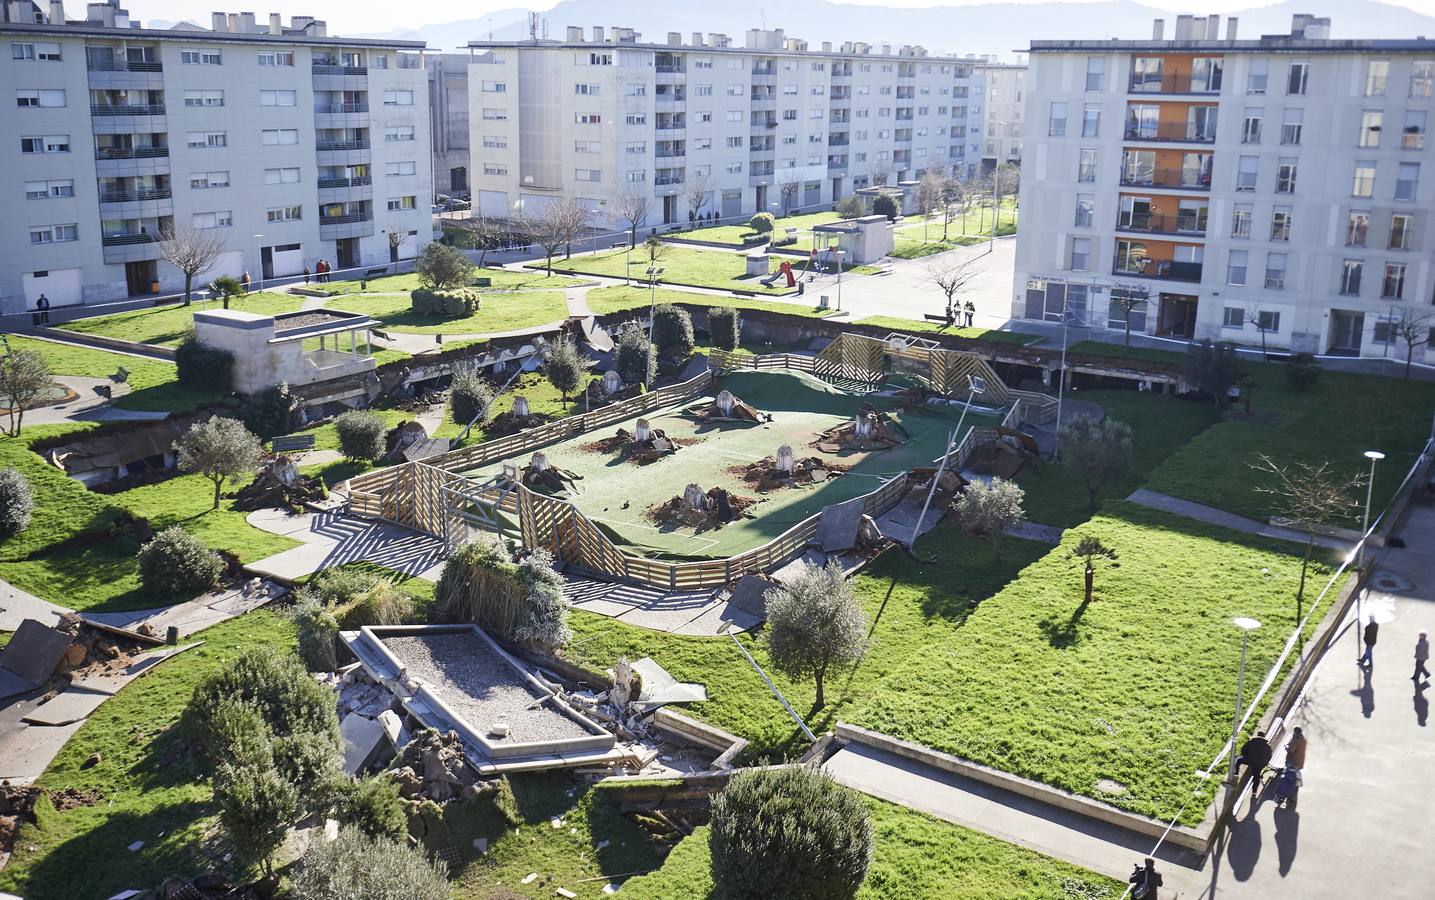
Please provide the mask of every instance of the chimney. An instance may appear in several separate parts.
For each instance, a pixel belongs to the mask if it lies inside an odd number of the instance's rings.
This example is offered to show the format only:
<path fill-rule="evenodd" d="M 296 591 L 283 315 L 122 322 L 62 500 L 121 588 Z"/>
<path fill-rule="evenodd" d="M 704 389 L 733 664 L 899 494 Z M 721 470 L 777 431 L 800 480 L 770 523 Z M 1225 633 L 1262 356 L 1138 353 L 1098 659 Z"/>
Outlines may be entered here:
<path fill-rule="evenodd" d="M 703 34 L 700 32 L 692 32 L 691 39 L 691 46 L 698 47 L 704 46 L 703 39 Z"/>
<path fill-rule="evenodd" d="M 239 15 L 239 29 L 240 33 L 247 34 L 255 33 L 256 27 L 254 12 L 241 12 Z"/>
<path fill-rule="evenodd" d="M 591 33 L 592 31 L 592 41 L 596 43 L 602 43 L 604 40 L 604 28 L 601 26 L 592 26 Z"/>
<path fill-rule="evenodd" d="M 1310 40 L 1328 40 L 1330 36 L 1330 20 L 1328 17 L 1312 18 L 1305 30 L 1305 37 Z"/>
<path fill-rule="evenodd" d="M 681 46 L 681 32 L 668 32 L 667 37 L 667 43 L 671 46 Z"/>
<path fill-rule="evenodd" d="M 832 43 L 829 41 L 821 42 L 822 53 L 832 53 Z"/>
<path fill-rule="evenodd" d="M 1227 26 L 1226 41 L 1237 41 L 1238 25 L 1238 21 L 1237 17 L 1228 17 L 1227 22 Z"/>
<path fill-rule="evenodd" d="M 577 26 L 567 26 L 566 31 L 566 41 L 573 43 L 581 43 L 583 40 L 583 31 L 581 27 Z"/>
<path fill-rule="evenodd" d="M 1154 20 L 1152 40 L 1156 41 L 1160 41 L 1164 40 L 1164 19 L 1158 18 Z"/>
<path fill-rule="evenodd" d="M 891 44 L 881 44 L 881 51 L 882 55 L 891 55 Z"/>
<path fill-rule="evenodd" d="M 1209 41 L 1215 41 L 1219 39 L 1220 16 L 1215 14 L 1207 16 L 1205 39 Z"/>
<path fill-rule="evenodd" d="M 218 33 L 227 32 L 227 18 L 225 13 L 221 12 L 211 12 L 211 30 Z"/>
<path fill-rule="evenodd" d="M 49 24 L 54 25 L 61 25 L 65 24 L 65 14 L 62 0 L 51 0 L 49 7 Z"/>
<path fill-rule="evenodd" d="M 283 34 L 283 27 L 281 14 L 275 13 L 271 13 L 268 18 L 269 20 L 269 33 L 273 35 L 279 35 Z"/>

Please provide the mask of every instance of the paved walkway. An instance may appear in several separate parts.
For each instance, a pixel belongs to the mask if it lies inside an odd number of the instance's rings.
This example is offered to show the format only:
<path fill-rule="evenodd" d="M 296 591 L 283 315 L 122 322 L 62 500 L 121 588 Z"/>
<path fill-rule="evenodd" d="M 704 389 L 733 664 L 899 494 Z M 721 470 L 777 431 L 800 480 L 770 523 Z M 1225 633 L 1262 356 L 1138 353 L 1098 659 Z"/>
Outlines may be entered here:
<path fill-rule="evenodd" d="M 761 619 L 730 604 L 714 590 L 679 592 L 664 592 L 653 588 L 574 577 L 566 579 L 564 591 L 574 608 L 617 619 L 627 624 L 667 633 L 698 636 L 715 636 L 729 631 L 740 632 L 760 624 Z M 732 623 L 724 629 L 724 622 Z"/>
<path fill-rule="evenodd" d="M 12 632 L 18 629 L 20 624 L 26 619 L 34 619 L 47 626 L 56 625 L 56 618 L 72 610 L 36 597 L 11 585 L 0 579 L 0 631 Z"/>
<path fill-rule="evenodd" d="M 1435 851 L 1431 849 L 1432 801 L 1435 797 L 1435 728 L 1429 723 L 1430 687 L 1411 680 L 1413 648 L 1419 631 L 1435 632 L 1435 508 L 1415 508 L 1399 533 L 1409 548 L 1382 550 L 1371 590 L 1361 605 L 1362 622 L 1373 614 L 1381 625 L 1373 670 L 1364 672 L 1355 666 L 1361 635 L 1352 615 L 1313 676 L 1288 724 L 1302 727 L 1309 740 L 1304 777 L 1295 808 L 1278 809 L 1267 799 L 1239 810 L 1229 838 L 1220 844 L 1201 876 L 1190 879 L 1184 898 L 1300 898 L 1304 900 L 1346 900 L 1353 897 L 1428 898 L 1435 895 Z"/>
<path fill-rule="evenodd" d="M 301 545 L 244 566 L 247 572 L 288 584 L 293 584 L 316 572 L 351 562 L 366 561 L 430 581 L 437 581 L 447 555 L 445 544 L 438 539 L 401 527 L 359 518 L 336 511 L 295 515 L 276 509 L 262 509 L 249 514 L 246 521 L 255 527 L 300 541 Z"/>
<path fill-rule="evenodd" d="M 1212 507 L 1141 488 L 1132 493 L 1126 500 L 1145 506 L 1215 525 L 1246 533 L 1304 544 L 1308 538 L 1305 533 L 1295 529 L 1272 525 Z M 1332 536 L 1318 535 L 1315 541 L 1317 545 L 1346 552 L 1352 549 L 1354 543 Z"/>

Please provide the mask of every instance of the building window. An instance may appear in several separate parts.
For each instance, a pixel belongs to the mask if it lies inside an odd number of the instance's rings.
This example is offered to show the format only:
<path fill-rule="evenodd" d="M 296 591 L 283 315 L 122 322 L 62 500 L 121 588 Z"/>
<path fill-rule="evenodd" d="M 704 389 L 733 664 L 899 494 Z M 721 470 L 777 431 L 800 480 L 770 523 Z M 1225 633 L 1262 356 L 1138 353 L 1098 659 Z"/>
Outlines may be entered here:
<path fill-rule="evenodd" d="M 601 180 L 601 170 L 595 169 L 580 168 L 574 170 L 574 177 L 575 181 L 584 182 L 597 182 Z"/>
<path fill-rule="evenodd" d="M 1362 162 L 1355 163 L 1352 188 L 1352 196 L 1366 198 L 1372 197 L 1376 171 L 1376 166 L 1374 162 Z"/>
<path fill-rule="evenodd" d="M 268 146 L 295 145 L 299 144 L 299 134 L 298 129 L 264 129 L 261 133 L 261 144 Z"/>
<path fill-rule="evenodd" d="M 62 57 L 60 43 L 27 43 L 12 43 L 12 59 L 30 61 L 61 61 Z"/>
<path fill-rule="evenodd" d="M 647 175 L 646 170 L 632 170 L 625 173 L 625 180 L 629 183 L 641 183 L 647 181 Z"/>
<path fill-rule="evenodd" d="M 1074 226 L 1079 227 L 1092 227 L 1094 218 L 1094 194 L 1077 194 Z"/>
<path fill-rule="evenodd" d="M 72 178 L 62 180 L 34 181 L 26 182 L 26 199 L 66 198 L 74 196 L 74 182 Z"/>
<path fill-rule="evenodd" d="M 1248 250 L 1230 250 L 1228 256 L 1227 283 L 1231 285 L 1245 285 L 1247 280 L 1248 262 Z"/>
<path fill-rule="evenodd" d="M 1048 137 L 1064 137 L 1066 129 L 1067 107 L 1064 102 L 1051 102 L 1049 110 L 1049 118 Z"/>
<path fill-rule="evenodd" d="M 293 67 L 295 63 L 294 53 L 288 51 L 258 52 L 258 66 L 263 67 Z"/>
<path fill-rule="evenodd" d="M 1267 254 L 1266 270 L 1264 282 L 1266 288 L 1275 290 L 1284 289 L 1286 278 L 1287 254 L 1272 252 Z"/>
<path fill-rule="evenodd" d="M 1405 263 L 1386 263 L 1384 267 L 1384 276 L 1382 282 L 1382 299 L 1403 299 L 1405 281 L 1406 267 Z"/>
<path fill-rule="evenodd" d="M 264 184 L 283 184 L 298 183 L 300 179 L 300 169 L 296 167 L 285 167 L 281 168 L 265 168 L 264 173 Z"/>
<path fill-rule="evenodd" d="M 414 102 L 414 92 L 411 90 L 385 90 L 383 96 L 383 104 L 387 106 L 412 106 Z"/>
<path fill-rule="evenodd" d="M 45 90 L 21 90 L 16 92 L 16 105 L 20 108 L 57 108 L 66 106 L 66 92 L 62 90 L 47 89 Z"/>
<path fill-rule="evenodd" d="M 1269 72 L 1269 59 L 1252 59 L 1249 64 L 1247 77 L 1246 94 L 1264 95 L 1267 91 Z"/>
<path fill-rule="evenodd" d="M 1292 214 L 1290 207 L 1277 207 L 1273 210 L 1270 240 L 1278 242 L 1289 242 L 1291 234 Z"/>
<path fill-rule="evenodd" d="M 506 176 L 508 172 L 506 165 L 490 163 L 485 163 L 484 166 L 483 174 L 487 176 Z"/>
<path fill-rule="evenodd" d="M 712 96 L 713 92 L 713 86 L 710 84 L 700 84 L 694 86 L 694 92 L 695 96 Z"/>
<path fill-rule="evenodd" d="M 1084 148 L 1080 151 L 1078 174 L 1078 181 L 1082 183 L 1096 183 L 1097 150 L 1093 148 Z"/>
<path fill-rule="evenodd" d="M 1100 115 L 1101 109 L 1099 104 L 1086 104 L 1083 110 L 1082 137 L 1099 137 Z"/>
<path fill-rule="evenodd" d="M 1413 60 L 1412 65 L 1409 96 L 1413 98 L 1428 98 L 1435 94 L 1435 60 Z"/>
<path fill-rule="evenodd" d="M 483 120 L 498 121 L 506 121 L 508 117 L 506 109 L 502 108 L 483 108 L 481 116 Z M 579 124 L 587 124 L 590 118 L 594 121 L 598 120 L 597 115 L 583 114 L 575 114 L 575 122 Z"/>
<path fill-rule="evenodd" d="M 386 175 L 391 177 L 412 176 L 417 173 L 416 162 L 411 160 L 405 161 L 391 161 L 386 164 Z"/>
<path fill-rule="evenodd" d="M 1075 237 L 1071 241 L 1070 264 L 1069 268 L 1073 271 L 1088 271 L 1091 248 L 1091 239 L 1083 237 Z"/>
<path fill-rule="evenodd" d="M 181 64 L 192 65 L 221 65 L 221 60 L 220 50 L 181 50 Z"/>
<path fill-rule="evenodd" d="M 1394 196 L 1394 200 L 1415 200 L 1417 195 L 1420 167 L 1419 163 L 1407 162 L 1402 162 L 1398 164 Z"/>
<path fill-rule="evenodd" d="M 417 207 L 416 197 L 412 195 L 393 198 L 389 198 L 386 205 L 387 211 L 404 211 L 416 209 Z"/>
<path fill-rule="evenodd" d="M 579 83 L 574 85 L 574 94 L 584 96 L 595 96 L 601 94 L 601 85 L 590 83 Z"/>
<path fill-rule="evenodd" d="M 414 126 L 390 126 L 385 129 L 385 142 L 410 142 L 416 140 L 416 135 Z"/>
<path fill-rule="evenodd" d="M 1300 145 L 1303 127 L 1303 109 L 1295 108 L 1288 108 L 1283 111 L 1283 118 L 1281 138 L 1281 145 Z"/>
<path fill-rule="evenodd" d="M 1276 311 L 1272 311 L 1260 310 L 1256 316 L 1256 324 L 1259 330 L 1264 333 L 1279 333 L 1280 327 L 1280 313 Z"/>
<path fill-rule="evenodd" d="M 284 206 L 286 207 L 269 208 L 266 213 L 267 221 L 272 223 L 279 222 L 302 220 L 302 206 Z M 321 209 L 321 218 L 323 217 L 323 213 Z"/>
<path fill-rule="evenodd" d="M 1307 92 L 1309 69 L 1309 64 L 1305 62 L 1293 62 L 1289 64 L 1287 90 L 1287 95 L 1303 95 Z"/>
<path fill-rule="evenodd" d="M 192 227 L 196 229 L 209 229 L 225 227 L 231 227 L 233 223 L 232 218 L 232 211 L 220 211 L 196 213 L 192 215 Z"/>
<path fill-rule="evenodd" d="M 1282 159 L 1278 161 L 1276 193 L 1294 193 L 1296 189 L 1297 175 L 1297 162 L 1292 159 Z"/>
<path fill-rule="evenodd" d="M 634 82 L 627 85 L 627 95 L 638 97 L 646 96 L 646 84 Z M 711 94 L 710 85 L 708 94 Z"/>
<path fill-rule="evenodd" d="M 1386 92 L 1389 69 L 1389 60 L 1372 60 L 1367 62 L 1366 72 L 1365 91 L 1365 96 L 1383 96 Z"/>
<path fill-rule="evenodd" d="M 1359 296 L 1360 286 L 1363 267 L 1363 261 L 1356 259 L 1344 259 L 1342 268 L 1339 293 L 1345 296 Z"/>
<path fill-rule="evenodd" d="M 1400 148 L 1418 150 L 1424 148 L 1428 114 L 1426 110 L 1406 110 Z"/>
<path fill-rule="evenodd" d="M 297 92 L 293 90 L 260 90 L 260 106 L 265 107 L 292 107 L 297 105 Z"/>
<path fill-rule="evenodd" d="M 1260 144 L 1263 108 L 1246 108 L 1244 115 L 1241 142 L 1245 144 Z"/>
<path fill-rule="evenodd" d="M 224 107 L 224 92 L 220 90 L 185 90 L 184 95 L 184 107 Z"/>
<path fill-rule="evenodd" d="M 192 173 L 190 181 L 190 189 L 197 190 L 219 188 L 226 188 L 230 186 L 230 173 L 226 171 L 214 171 L 208 172 Z"/>
<path fill-rule="evenodd" d="M 1233 213 L 1231 237 L 1236 238 L 1249 238 L 1251 234 L 1253 208 L 1252 204 L 1236 204 Z"/>
<path fill-rule="evenodd" d="M 489 149 L 505 149 L 509 146 L 506 136 L 496 135 L 484 135 L 482 139 L 482 147 Z"/>
<path fill-rule="evenodd" d="M 1410 248 L 1413 228 L 1413 216 L 1409 214 L 1392 214 L 1388 248 L 1404 250 Z"/>
<path fill-rule="evenodd" d="M 1362 247 L 1366 246 L 1367 236 L 1370 218 L 1369 213 L 1364 211 L 1350 211 L 1348 218 L 1346 238 L 1345 242 L 1347 246 L 1353 246 Z"/>
<path fill-rule="evenodd" d="M 1085 91 L 1090 92 L 1100 92 L 1104 90 L 1105 57 L 1088 57 L 1085 84 Z"/>
<path fill-rule="evenodd" d="M 1238 307 L 1223 307 L 1223 327 L 1233 329 L 1243 329 L 1246 319 L 1244 308 Z"/>
<path fill-rule="evenodd" d="M 186 138 L 187 147 L 194 149 L 213 148 L 222 148 L 227 146 L 227 132 L 188 132 Z"/>
<path fill-rule="evenodd" d="M 1373 332 L 1373 343 L 1386 345 L 1395 343 L 1397 333 L 1396 322 L 1388 319 L 1383 319 L 1375 322 Z"/>
<path fill-rule="evenodd" d="M 78 224 L 65 224 L 35 228 L 30 228 L 30 244 L 40 244 L 62 242 L 69 242 L 78 240 Z"/>
<path fill-rule="evenodd" d="M 1358 139 L 1358 146 L 1364 148 L 1375 148 L 1379 146 L 1382 128 L 1383 116 L 1382 111 L 1363 111 L 1362 114 Z"/>
<path fill-rule="evenodd" d="M 1235 190 L 1240 191 L 1255 191 L 1257 186 L 1258 166 L 1259 158 L 1254 156 L 1241 156 L 1238 161 L 1238 166 Z"/>

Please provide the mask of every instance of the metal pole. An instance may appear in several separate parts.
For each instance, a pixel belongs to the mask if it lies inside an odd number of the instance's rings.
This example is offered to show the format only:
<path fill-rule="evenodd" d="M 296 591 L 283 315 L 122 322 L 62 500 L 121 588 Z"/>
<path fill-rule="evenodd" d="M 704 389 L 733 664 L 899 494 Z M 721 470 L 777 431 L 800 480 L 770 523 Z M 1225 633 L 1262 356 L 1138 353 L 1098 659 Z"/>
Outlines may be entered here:
<path fill-rule="evenodd" d="M 933 477 L 932 483 L 919 516 L 914 525 L 912 534 L 909 540 L 909 547 L 914 547 L 927 511 L 933 498 L 941 475 L 945 469 L 948 458 L 953 451 L 957 436 L 960 432 L 961 424 L 960 418 L 957 430 L 949 434 L 949 440 L 937 470 Z M 965 417 L 965 408 L 962 416 Z"/>
<path fill-rule="evenodd" d="M 815 743 L 817 739 L 802 719 L 795 711 L 763 670 L 742 645 L 736 636 L 728 631 L 728 636 L 732 639 L 739 650 L 761 677 L 784 708 L 797 723 L 802 731 L 809 741 Z"/>
<path fill-rule="evenodd" d="M 1060 435 L 1063 407 L 1066 358 L 1068 341 L 1069 311 L 1064 293 L 1063 313 L 1063 337 L 1060 361 L 1058 389 L 1058 405 L 1056 423 L 1053 462 L 1060 459 Z"/>
<path fill-rule="evenodd" d="M 1377 451 L 1369 451 L 1365 454 L 1371 463 L 1371 470 L 1367 485 L 1367 494 L 1363 518 L 1362 536 L 1359 546 L 1357 560 L 1357 566 L 1363 568 L 1363 561 L 1366 541 L 1369 533 L 1369 523 L 1373 492 L 1373 486 L 1377 463 L 1381 457 Z"/>
<path fill-rule="evenodd" d="M 630 285 L 631 249 L 632 250 L 633 237 L 630 236 L 626 253 L 625 266 L 625 286 Z"/>
<path fill-rule="evenodd" d="M 1227 787 L 1229 792 L 1234 790 L 1236 781 L 1236 751 L 1241 714 L 1244 671 L 1245 667 L 1249 630 L 1243 629 L 1242 649 L 1238 673 L 1238 682 L 1228 763 Z"/>

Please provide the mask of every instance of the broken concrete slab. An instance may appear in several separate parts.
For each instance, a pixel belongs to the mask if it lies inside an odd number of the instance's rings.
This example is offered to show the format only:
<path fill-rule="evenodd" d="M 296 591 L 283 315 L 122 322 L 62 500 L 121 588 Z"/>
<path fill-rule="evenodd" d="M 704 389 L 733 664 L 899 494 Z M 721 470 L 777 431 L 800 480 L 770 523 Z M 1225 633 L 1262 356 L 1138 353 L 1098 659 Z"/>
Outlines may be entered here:
<path fill-rule="evenodd" d="M 36 597 L 0 580 L 0 631 L 16 631 L 26 619 L 34 619 L 44 624 L 53 624 L 61 615 L 72 611 Z"/>
<path fill-rule="evenodd" d="M 188 644 L 162 648 L 139 656 L 121 670 L 102 675 L 87 676 L 73 681 L 70 688 L 112 695 L 131 681 L 140 676 L 170 657 L 202 645 L 203 640 Z"/>
<path fill-rule="evenodd" d="M 853 548 L 856 544 L 864 508 L 864 498 L 859 497 L 825 507 L 820 515 L 814 542 L 826 552 L 840 552 Z"/>
<path fill-rule="evenodd" d="M 386 749 L 387 739 L 383 725 L 376 720 L 367 718 L 356 713 L 351 713 L 342 720 L 340 727 L 340 734 L 343 745 L 345 771 L 350 774 L 360 774 L 380 759 Z"/>
<path fill-rule="evenodd" d="M 776 586 L 774 582 L 760 575 L 750 574 L 742 577 L 734 585 L 727 599 L 729 605 L 761 620 L 766 619 L 766 592 Z"/>
<path fill-rule="evenodd" d="M 648 711 L 670 703 L 702 702 L 707 699 L 706 687 L 701 684 L 679 682 L 651 658 L 646 657 L 632 663 L 632 668 L 641 678 L 641 693 L 633 705 L 641 711 Z"/>
<path fill-rule="evenodd" d="M 19 627 L 8 644 L 0 652 L 0 666 L 17 676 L 31 687 L 39 686 L 48 679 L 63 658 L 72 640 L 70 635 L 48 626 L 35 619 L 26 619 Z"/>
<path fill-rule="evenodd" d="M 23 717 L 22 721 L 33 725 L 50 726 L 61 726 L 84 720 L 107 699 L 112 695 L 110 693 L 70 688 L 50 699 Z"/>
<path fill-rule="evenodd" d="M 83 723 L 77 722 L 57 727 L 35 726 L 20 723 L 17 727 L 9 729 L 0 741 L 0 779 L 23 785 L 33 783 L 45 770 L 51 761 Z"/>

